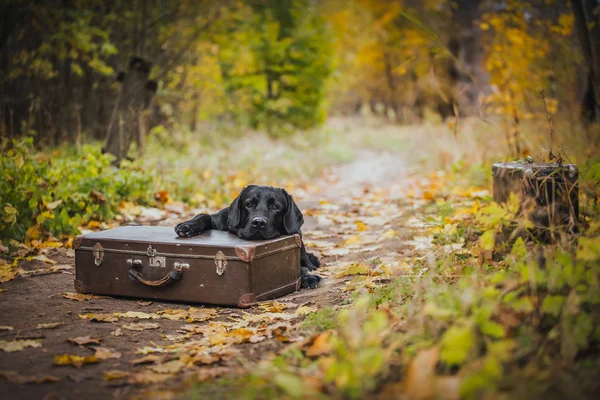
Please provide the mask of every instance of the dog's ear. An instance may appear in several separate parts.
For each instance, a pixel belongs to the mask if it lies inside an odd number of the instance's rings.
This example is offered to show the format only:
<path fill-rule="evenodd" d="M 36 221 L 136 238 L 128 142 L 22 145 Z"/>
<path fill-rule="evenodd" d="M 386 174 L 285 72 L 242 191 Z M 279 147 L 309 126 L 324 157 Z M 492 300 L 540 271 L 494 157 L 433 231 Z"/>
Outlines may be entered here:
<path fill-rule="evenodd" d="M 228 224 L 229 228 L 236 229 L 239 227 L 241 220 L 241 216 L 245 195 L 250 188 L 255 185 L 251 185 L 244 188 L 234 200 L 229 207 L 228 220 Z"/>
<path fill-rule="evenodd" d="M 282 190 L 287 200 L 287 209 L 283 220 L 285 231 L 289 234 L 299 233 L 300 229 L 304 222 L 303 215 L 291 196 L 283 188 Z"/>

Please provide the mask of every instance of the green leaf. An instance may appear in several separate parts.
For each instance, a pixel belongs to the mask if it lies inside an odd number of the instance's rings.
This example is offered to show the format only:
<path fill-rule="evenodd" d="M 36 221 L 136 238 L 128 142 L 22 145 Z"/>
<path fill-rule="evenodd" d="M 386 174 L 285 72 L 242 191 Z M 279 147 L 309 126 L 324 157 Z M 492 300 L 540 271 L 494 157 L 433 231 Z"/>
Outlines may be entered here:
<path fill-rule="evenodd" d="M 560 314 L 563 306 L 565 302 L 565 296 L 557 295 L 547 295 L 544 299 L 542 306 L 542 312 L 553 315 L 553 316 L 558 317 Z"/>
<path fill-rule="evenodd" d="M 479 246 L 484 250 L 492 250 L 494 249 L 495 241 L 495 229 L 489 229 L 484 232 L 479 239 Z"/>
<path fill-rule="evenodd" d="M 445 363 L 449 365 L 461 365 L 466 361 L 472 348 L 473 348 L 475 339 L 472 328 L 465 324 L 460 325 L 453 325 L 445 332 L 441 340 L 441 344 L 440 359 Z"/>
<path fill-rule="evenodd" d="M 294 398 L 301 398 L 304 392 L 304 385 L 301 379 L 296 375 L 284 372 L 276 373 L 274 381 L 277 387 L 281 390 Z"/>
<path fill-rule="evenodd" d="M 526 257 L 527 251 L 523 240 L 520 236 L 515 242 L 512 248 L 511 253 L 513 255 L 518 259 L 523 259 Z"/>
<path fill-rule="evenodd" d="M 595 261 L 600 259 L 600 236 L 592 238 L 582 237 L 579 238 L 578 245 L 576 252 L 576 259 L 584 261 Z"/>
<path fill-rule="evenodd" d="M 504 328 L 499 324 L 493 321 L 487 320 L 480 323 L 480 329 L 483 334 L 496 338 L 504 338 L 505 334 Z"/>

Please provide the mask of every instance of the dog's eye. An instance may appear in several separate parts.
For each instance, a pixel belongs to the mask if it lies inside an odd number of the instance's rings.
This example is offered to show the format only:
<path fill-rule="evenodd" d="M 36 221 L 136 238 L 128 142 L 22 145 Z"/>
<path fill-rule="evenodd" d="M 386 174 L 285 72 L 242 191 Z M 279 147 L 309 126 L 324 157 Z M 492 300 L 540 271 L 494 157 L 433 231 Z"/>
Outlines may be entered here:
<path fill-rule="evenodd" d="M 253 201 L 250 199 L 245 202 L 245 207 L 248 208 L 252 208 L 253 206 Z"/>
<path fill-rule="evenodd" d="M 277 204 L 271 204 L 269 208 L 274 211 L 278 211 L 280 208 Z"/>

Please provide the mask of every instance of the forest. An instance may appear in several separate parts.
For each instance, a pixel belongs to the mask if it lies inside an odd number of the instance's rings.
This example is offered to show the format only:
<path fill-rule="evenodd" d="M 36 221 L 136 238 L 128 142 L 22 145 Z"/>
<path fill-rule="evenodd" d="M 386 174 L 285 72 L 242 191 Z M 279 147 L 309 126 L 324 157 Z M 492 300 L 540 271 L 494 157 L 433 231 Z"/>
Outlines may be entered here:
<path fill-rule="evenodd" d="M 597 398 L 600 388 L 600 205 L 600 1 L 589 0 L 0 0 L 0 392 L 10 398 L 184 398 L 314 399 L 405 398 L 410 399 Z M 75 237 L 124 225 L 173 226 L 201 212 L 214 212 L 228 205 L 249 184 L 273 185 L 291 193 L 304 214 L 303 241 L 321 260 L 322 285 L 243 309 L 75 293 Z M 534 198 L 522 198 L 529 187 L 504 193 L 496 167 L 510 162 L 555 170 L 536 184 Z"/>

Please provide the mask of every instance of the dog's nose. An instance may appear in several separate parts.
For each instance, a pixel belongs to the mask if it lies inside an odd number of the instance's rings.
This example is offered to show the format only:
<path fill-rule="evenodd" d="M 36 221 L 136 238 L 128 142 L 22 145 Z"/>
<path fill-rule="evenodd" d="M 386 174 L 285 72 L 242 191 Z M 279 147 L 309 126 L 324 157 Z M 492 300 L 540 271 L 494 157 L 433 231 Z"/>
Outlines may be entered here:
<path fill-rule="evenodd" d="M 267 220 L 264 218 L 258 217 L 254 217 L 251 222 L 253 227 L 260 229 L 264 229 L 265 228 L 267 224 Z"/>

